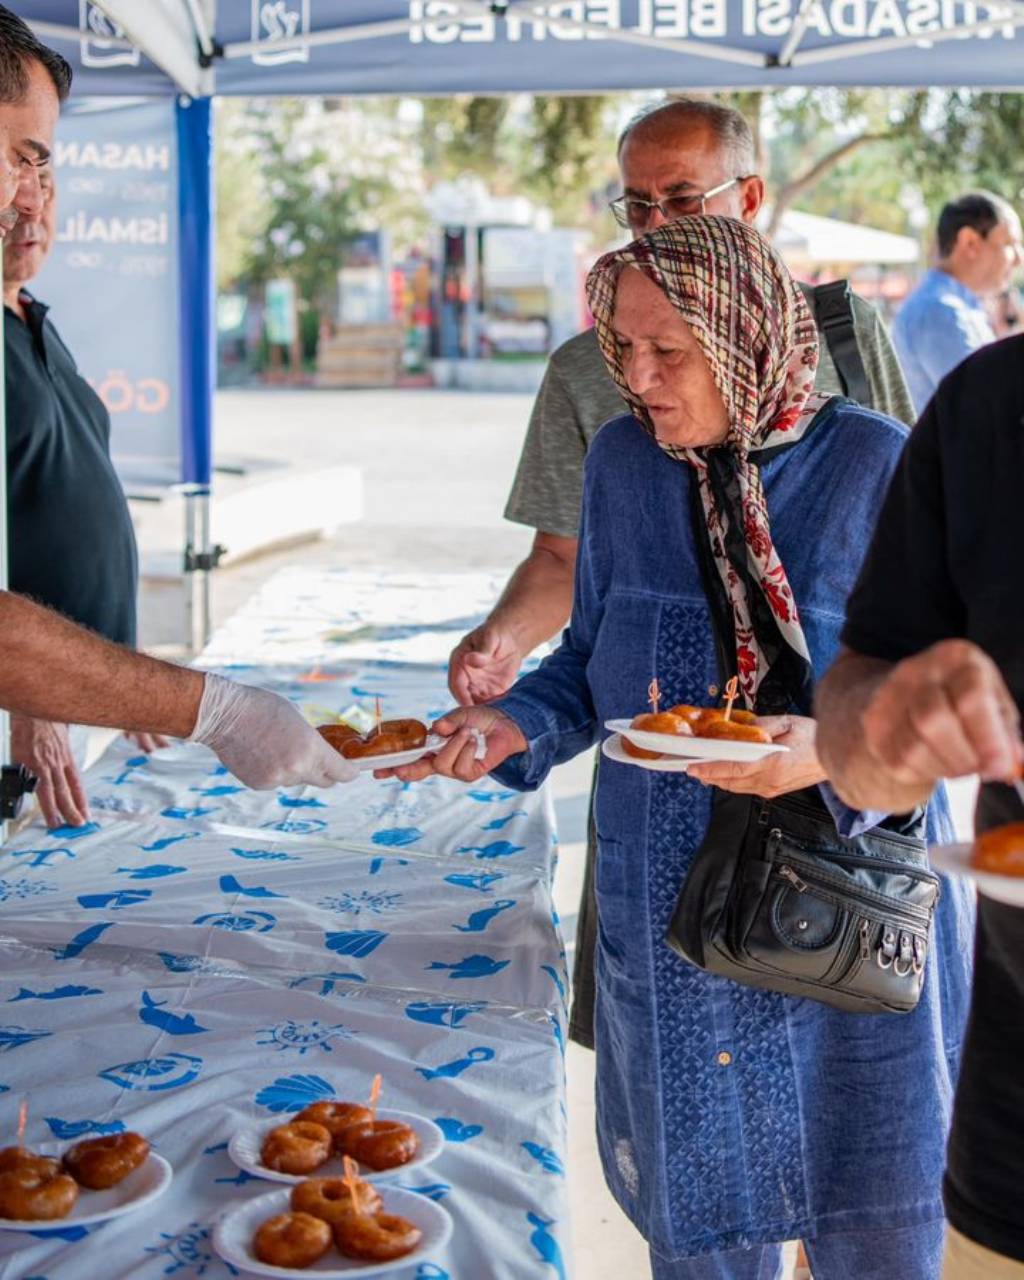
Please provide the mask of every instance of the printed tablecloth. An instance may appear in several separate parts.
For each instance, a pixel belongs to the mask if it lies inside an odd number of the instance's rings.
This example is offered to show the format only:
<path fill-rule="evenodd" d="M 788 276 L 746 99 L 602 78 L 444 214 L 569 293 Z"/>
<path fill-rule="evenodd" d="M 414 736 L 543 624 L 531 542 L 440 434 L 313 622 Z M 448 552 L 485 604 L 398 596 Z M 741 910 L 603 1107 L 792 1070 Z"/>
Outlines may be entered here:
<path fill-rule="evenodd" d="M 375 1071 L 384 1076 L 383 1104 L 432 1117 L 446 1134 L 439 1160 L 395 1180 L 445 1204 L 455 1228 L 444 1252 L 394 1272 L 411 1280 L 566 1277 L 569 1242 L 563 1158 L 566 1144 L 563 1059 L 566 979 L 563 951 L 549 890 L 556 849 L 550 801 L 505 790 L 488 779 L 470 788 L 437 778 L 413 785 L 364 778 L 329 792 L 299 789 L 258 794 L 241 787 L 206 750 L 181 744 L 147 759 L 122 739 L 88 772 L 87 785 L 94 821 L 82 830 L 28 827 L 0 853 L 0 1123 L 11 1140 L 19 1099 L 30 1097 L 29 1144 L 135 1128 L 174 1166 L 174 1184 L 155 1204 L 102 1225 L 0 1233 L 2 1280 L 95 1280 L 102 1277 L 218 1277 L 235 1274 L 212 1250 L 212 1226 L 228 1202 L 274 1189 L 233 1166 L 225 1147 L 239 1125 L 268 1122 L 324 1097 L 364 1097 Z M 434 717 L 449 704 L 444 672 L 450 647 L 493 603 L 501 581 L 485 573 L 412 579 L 294 569 L 279 575 L 213 639 L 201 665 L 283 692 L 315 722 L 381 695 L 388 716 Z"/>

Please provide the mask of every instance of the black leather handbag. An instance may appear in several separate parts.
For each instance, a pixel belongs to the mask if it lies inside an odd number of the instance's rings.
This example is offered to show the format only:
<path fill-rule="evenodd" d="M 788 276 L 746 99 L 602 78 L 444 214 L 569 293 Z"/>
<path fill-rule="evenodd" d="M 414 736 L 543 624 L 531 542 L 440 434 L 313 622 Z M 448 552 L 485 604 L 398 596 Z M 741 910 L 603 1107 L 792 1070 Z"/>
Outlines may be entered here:
<path fill-rule="evenodd" d="M 747 985 L 816 1000 L 853 1013 L 909 1012 L 916 1006 L 922 990 L 932 919 L 940 888 L 938 877 L 928 868 L 923 813 L 852 838 L 842 838 L 816 788 L 768 800 L 716 791 L 711 823 L 684 882 L 666 940 L 682 957 L 705 970 Z"/>

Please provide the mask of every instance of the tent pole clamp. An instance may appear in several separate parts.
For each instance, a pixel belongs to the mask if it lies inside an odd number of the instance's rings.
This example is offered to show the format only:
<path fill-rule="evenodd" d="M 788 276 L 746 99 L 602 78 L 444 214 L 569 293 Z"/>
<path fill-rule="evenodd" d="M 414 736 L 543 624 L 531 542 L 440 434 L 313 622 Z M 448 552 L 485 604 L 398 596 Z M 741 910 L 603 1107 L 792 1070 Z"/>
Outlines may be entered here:
<path fill-rule="evenodd" d="M 190 542 L 186 547 L 184 553 L 184 573 L 209 572 L 218 567 L 222 558 L 227 552 L 228 548 L 218 543 L 207 551 L 197 552 Z"/>

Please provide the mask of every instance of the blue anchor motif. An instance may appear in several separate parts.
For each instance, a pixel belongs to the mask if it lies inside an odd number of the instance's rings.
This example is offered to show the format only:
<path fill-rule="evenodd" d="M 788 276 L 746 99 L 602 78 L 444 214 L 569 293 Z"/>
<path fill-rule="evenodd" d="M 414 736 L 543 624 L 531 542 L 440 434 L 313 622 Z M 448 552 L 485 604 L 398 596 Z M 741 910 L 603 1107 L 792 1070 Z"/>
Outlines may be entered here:
<path fill-rule="evenodd" d="M 484 846 L 465 846 L 457 848 L 457 852 L 473 852 L 478 859 L 492 859 L 511 856 L 524 850 L 525 846 L 516 845 L 508 841 L 503 840 L 492 842 Z"/>
<path fill-rule="evenodd" d="M 220 877 L 219 884 L 221 891 L 226 894 L 234 894 L 254 898 L 284 898 L 288 895 L 275 892 L 263 887 L 257 887 L 247 888 L 242 886 L 235 876 L 228 873 Z"/>
<path fill-rule="evenodd" d="M 314 1074 L 297 1074 L 290 1076 L 278 1078 L 270 1085 L 259 1091 L 255 1097 L 256 1104 L 265 1108 L 274 1113 L 297 1112 L 314 1102 L 330 1099 L 335 1096 L 334 1088 L 329 1082 Z"/>
<path fill-rule="evenodd" d="M 541 965 L 541 970 L 550 976 L 558 991 L 563 1000 L 566 998 L 566 991 L 565 986 L 560 976 L 554 966 L 550 965 Z"/>
<path fill-rule="evenodd" d="M 433 962 L 424 967 L 428 970 L 448 970 L 452 979 L 479 979 L 493 976 L 509 965 L 510 961 L 496 961 L 491 957 L 481 954 L 475 954 L 454 962 Z"/>
<path fill-rule="evenodd" d="M 54 848 L 52 849 L 39 849 L 11 850 L 12 856 L 30 858 L 32 859 L 25 864 L 26 868 L 49 867 L 51 864 L 51 860 L 63 856 L 69 859 L 75 859 L 77 855 L 72 850 L 65 848 Z"/>
<path fill-rule="evenodd" d="M 319 995 L 331 994 L 334 990 L 337 983 L 342 981 L 351 982 L 365 983 L 366 979 L 361 975 L 354 972 L 328 972 L 330 973 L 303 975 L 289 982 L 289 988 L 301 987 L 308 983 L 320 982 Z"/>
<path fill-rule="evenodd" d="M 360 958 L 371 954 L 390 934 L 375 930 L 353 930 L 355 931 L 325 932 L 325 945 L 327 949 L 342 955 L 350 955 Z"/>
<path fill-rule="evenodd" d="M 483 804 L 490 804 L 501 803 L 513 798 L 518 794 L 514 791 L 510 790 L 495 792 L 490 792 L 478 790 L 472 790 L 466 793 L 467 797 L 477 802 Z"/>
<path fill-rule="evenodd" d="M 165 864 L 152 864 L 139 868 L 121 867 L 117 868 L 116 874 L 124 874 L 134 880 L 141 880 L 163 878 L 186 872 L 187 867 Z"/>
<path fill-rule="evenodd" d="M 155 1092 L 169 1090 L 189 1084 L 197 1078 L 202 1068 L 203 1058 L 192 1055 L 172 1052 L 160 1057 L 143 1059 L 113 1066 L 97 1073 L 99 1077 L 125 1089 Z"/>
<path fill-rule="evenodd" d="M 409 865 L 409 860 L 404 858 L 394 857 L 379 856 L 371 859 L 369 867 L 369 874 L 374 875 L 378 874 L 387 862 L 393 862 L 399 866 L 405 866 Z"/>
<path fill-rule="evenodd" d="M 90 1134 L 105 1136 L 121 1132 L 125 1129 L 124 1123 L 120 1121 L 102 1122 L 92 1120 L 68 1121 L 55 1117 L 46 1117 L 45 1121 L 56 1139 L 63 1140 L 72 1140 Z"/>
<path fill-rule="evenodd" d="M 260 911 L 252 911 L 247 914 L 209 913 L 196 918 L 192 923 L 196 925 L 207 924 L 211 927 L 230 931 L 263 933 L 272 930 L 276 924 L 276 917 L 268 913 Z"/>
<path fill-rule="evenodd" d="M 520 1144 L 539 1164 L 547 1172 L 564 1177 L 565 1173 L 564 1165 L 557 1153 L 532 1141 L 525 1141 Z"/>
<path fill-rule="evenodd" d="M 441 1130 L 446 1140 L 450 1142 L 462 1143 L 469 1141 L 483 1132 L 483 1126 L 476 1124 L 465 1124 L 453 1117 L 435 1117 L 434 1122 Z"/>
<path fill-rule="evenodd" d="M 112 927 L 113 922 L 102 922 L 90 926 L 76 934 L 65 946 L 54 951 L 54 959 L 59 960 L 66 960 L 75 958 L 96 941 L 108 928 Z"/>
<path fill-rule="evenodd" d="M 314 808 L 327 808 L 328 806 L 322 801 L 314 797 L 291 797 L 284 795 L 278 795 L 277 800 L 278 804 L 284 808 L 289 809 Z"/>
<path fill-rule="evenodd" d="M 411 1003 L 405 1007 L 405 1015 L 413 1020 L 433 1025 L 446 1026 L 453 1029 L 458 1028 L 468 1018 L 486 1007 L 485 1002 L 470 1002 L 462 1003 L 425 1001 Z"/>
<path fill-rule="evenodd" d="M 12 1024 L 0 1025 L 0 1053 L 5 1053 L 53 1034 L 43 1030 L 35 1030 Z"/>
<path fill-rule="evenodd" d="M 142 852 L 161 852 L 174 844 L 197 838 L 203 833 L 196 831 L 165 837 L 154 840 L 151 844 L 139 846 Z"/>
<path fill-rule="evenodd" d="M 485 831 L 502 829 L 517 817 L 528 817 L 527 811 L 523 810 L 515 810 L 505 817 L 496 818 L 486 824 L 482 825 L 480 829 Z"/>
<path fill-rule="evenodd" d="M 120 890 L 110 893 L 78 895 L 77 901 L 85 909 L 101 909 L 108 907 L 112 910 L 117 910 L 136 905 L 149 899 L 152 895 L 152 890 Z"/>
<path fill-rule="evenodd" d="M 64 985 L 53 988 L 49 991 L 34 991 L 24 987 L 20 988 L 18 993 L 7 1002 L 15 1002 L 27 1000 L 53 1000 L 80 997 L 103 993 L 102 989 L 79 985 Z"/>
<path fill-rule="evenodd" d="M 478 891 L 482 893 L 488 893 L 492 884 L 504 878 L 506 874 L 497 872 L 489 873 L 481 872 L 479 873 L 454 873 L 444 877 L 445 882 L 456 886 Z"/>
<path fill-rule="evenodd" d="M 566 1272 L 559 1245 L 548 1229 L 555 1224 L 555 1219 L 547 1219 L 530 1211 L 526 1216 L 529 1222 L 535 1229 L 530 1236 L 530 1242 L 536 1251 L 541 1261 L 552 1267 L 561 1280 L 566 1280 Z"/>
<path fill-rule="evenodd" d="M 491 907 L 478 910 L 471 913 L 466 924 L 462 925 L 457 924 L 452 926 L 455 930 L 462 932 L 483 932 L 495 917 L 503 912 L 512 908 L 516 905 L 516 900 L 508 899 L 497 899 Z"/>
<path fill-rule="evenodd" d="M 441 1065 L 435 1068 L 418 1067 L 413 1069 L 427 1081 L 456 1078 L 474 1065 L 494 1060 L 495 1050 L 485 1046 L 478 1046 L 468 1050 L 466 1056 Z"/>
<path fill-rule="evenodd" d="M 72 841 L 94 834 L 101 829 L 99 824 L 95 822 L 89 822 L 79 826 L 64 825 L 48 829 L 47 834 L 48 838 Z"/>
<path fill-rule="evenodd" d="M 398 827 L 382 829 L 374 833 L 371 838 L 373 844 L 389 847 L 401 847 L 413 844 L 422 838 L 422 831 L 415 827 Z"/>
<path fill-rule="evenodd" d="M 244 850 L 232 847 L 231 853 L 235 856 L 245 859 L 259 861 L 294 861 L 301 860 L 298 856 L 275 850 Z"/>
<path fill-rule="evenodd" d="M 191 1035 L 203 1033 L 209 1030 L 197 1023 L 192 1015 L 179 1016 L 163 1010 L 168 1001 L 154 1001 L 147 991 L 142 991 L 142 1006 L 139 1012 L 140 1020 L 144 1023 L 155 1027 L 173 1036 Z"/>
<path fill-rule="evenodd" d="M 199 807 L 187 808 L 175 806 L 171 806 L 160 811 L 161 816 L 179 820 L 194 820 L 217 811 L 215 807 Z"/>

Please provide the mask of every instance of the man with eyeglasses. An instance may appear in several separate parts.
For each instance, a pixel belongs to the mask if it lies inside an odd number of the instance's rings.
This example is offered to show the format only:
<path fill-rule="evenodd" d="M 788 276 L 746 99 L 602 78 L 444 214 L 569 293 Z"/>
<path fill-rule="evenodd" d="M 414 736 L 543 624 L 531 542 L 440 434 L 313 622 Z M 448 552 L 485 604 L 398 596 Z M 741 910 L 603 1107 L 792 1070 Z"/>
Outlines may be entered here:
<path fill-rule="evenodd" d="M 497 698 L 511 686 L 526 655 L 565 626 L 571 610 L 577 534 L 585 452 L 601 424 L 627 411 L 601 357 L 593 328 L 565 342 L 552 356 L 534 407 L 505 517 L 536 529 L 532 551 L 514 572 L 496 606 L 484 623 L 466 635 L 450 656 L 449 687 L 460 704 L 471 705 Z M 754 137 L 741 113 L 702 99 L 678 99 L 644 112 L 629 124 L 618 142 L 624 193 L 610 204 L 618 223 L 636 237 L 678 218 L 703 213 L 724 214 L 753 224 L 765 199 L 764 181 L 757 173 Z M 807 290 L 823 339 L 815 387 L 824 393 L 845 394 L 910 425 L 915 415 L 893 347 L 877 312 L 840 282 L 823 293 Z M 594 910 L 590 880 L 592 856 L 590 852 L 578 926 L 571 1037 L 592 1049 Z"/>

